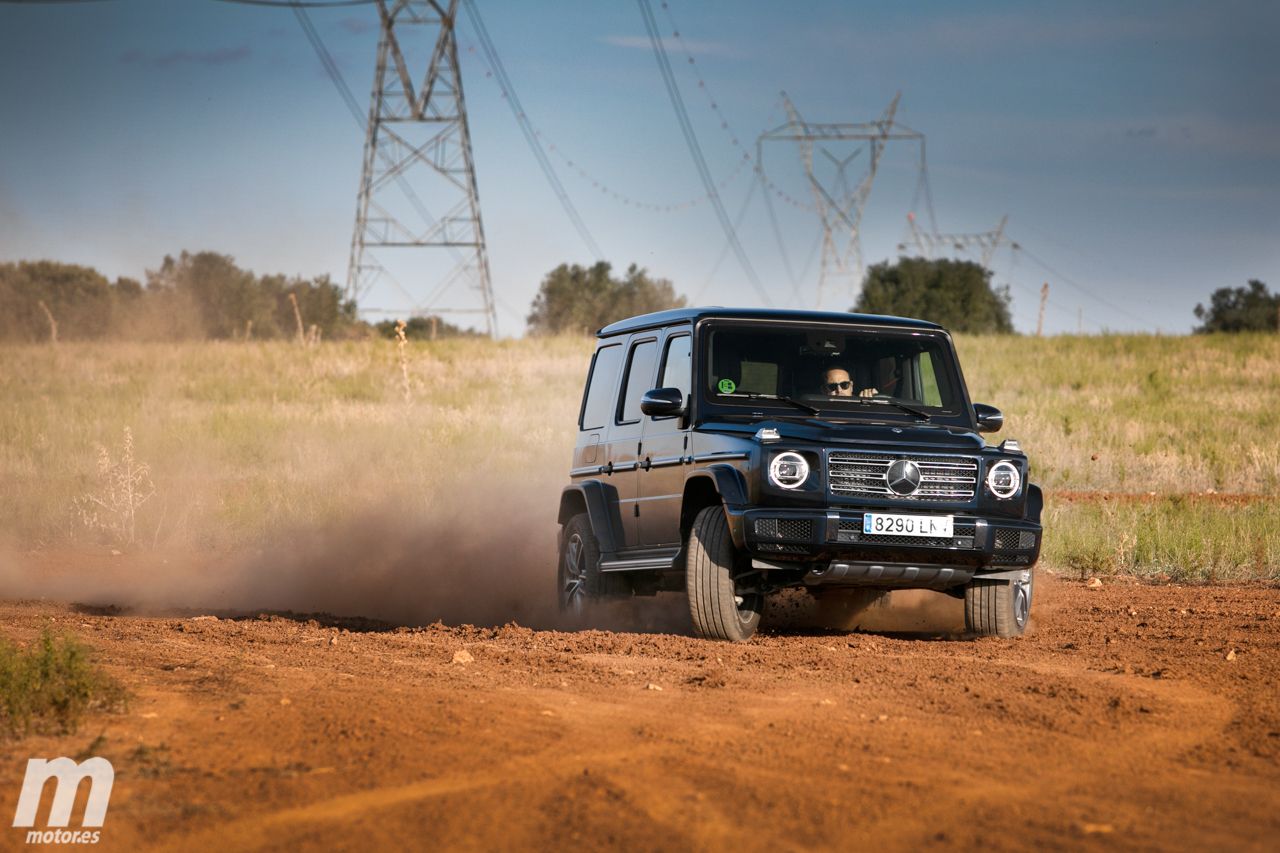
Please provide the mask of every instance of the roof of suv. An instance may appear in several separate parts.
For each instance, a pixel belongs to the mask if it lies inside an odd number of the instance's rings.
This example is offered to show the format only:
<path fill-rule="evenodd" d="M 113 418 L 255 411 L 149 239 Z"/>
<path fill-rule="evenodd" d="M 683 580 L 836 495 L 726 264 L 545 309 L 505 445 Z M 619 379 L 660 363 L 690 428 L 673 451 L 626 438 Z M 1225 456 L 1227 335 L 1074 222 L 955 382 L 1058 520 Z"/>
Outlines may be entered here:
<path fill-rule="evenodd" d="M 941 330 L 941 325 L 922 320 L 882 315 L 815 311 L 754 308 L 726 308 L 713 306 L 709 307 L 676 309 L 640 315 L 622 320 L 604 327 L 597 332 L 597 337 L 606 337 L 635 331 L 687 322 L 695 323 L 704 318 L 799 321 L 803 322 L 852 323 L 920 329 Z"/>

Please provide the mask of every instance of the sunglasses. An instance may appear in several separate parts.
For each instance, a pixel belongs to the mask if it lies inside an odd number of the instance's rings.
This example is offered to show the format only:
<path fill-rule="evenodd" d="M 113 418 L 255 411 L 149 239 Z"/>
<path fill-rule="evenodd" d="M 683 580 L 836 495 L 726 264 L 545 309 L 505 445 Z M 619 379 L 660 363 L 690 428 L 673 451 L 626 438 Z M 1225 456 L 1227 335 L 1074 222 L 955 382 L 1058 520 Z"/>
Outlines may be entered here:
<path fill-rule="evenodd" d="M 852 386 L 852 382 L 849 380 L 843 380 L 845 381 L 826 383 L 825 388 L 828 392 L 833 392 L 839 390 L 849 390 Z"/>

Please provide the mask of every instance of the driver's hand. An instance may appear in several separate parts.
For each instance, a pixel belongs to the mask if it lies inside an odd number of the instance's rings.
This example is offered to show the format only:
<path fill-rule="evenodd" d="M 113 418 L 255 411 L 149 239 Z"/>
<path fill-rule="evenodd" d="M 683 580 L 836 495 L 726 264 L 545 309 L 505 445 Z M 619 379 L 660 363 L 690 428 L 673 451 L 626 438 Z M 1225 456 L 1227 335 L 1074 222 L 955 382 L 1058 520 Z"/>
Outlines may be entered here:
<path fill-rule="evenodd" d="M 863 398 L 867 398 L 876 396 L 879 392 L 876 388 L 868 388 L 862 389 L 859 393 L 859 397 Z"/>

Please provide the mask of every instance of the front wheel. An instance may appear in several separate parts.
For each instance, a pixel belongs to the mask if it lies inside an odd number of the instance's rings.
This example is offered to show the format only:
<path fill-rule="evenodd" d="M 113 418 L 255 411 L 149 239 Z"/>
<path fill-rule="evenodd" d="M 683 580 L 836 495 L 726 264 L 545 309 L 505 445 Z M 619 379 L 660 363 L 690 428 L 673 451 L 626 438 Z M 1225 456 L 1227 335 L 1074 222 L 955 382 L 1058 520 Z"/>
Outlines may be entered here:
<path fill-rule="evenodd" d="M 1034 571 L 1028 568 L 1016 579 L 974 579 L 965 588 L 965 614 L 967 631 L 981 636 L 992 636 L 1011 638 L 1023 635 L 1028 623 L 1033 598 L 1034 582 Z"/>
<path fill-rule="evenodd" d="M 695 519 L 688 540 L 686 577 L 687 591 L 694 630 L 700 637 L 738 642 L 751 638 L 757 630 L 763 609 L 763 595 L 749 587 L 742 573 L 737 572 L 737 558 L 723 509 L 717 505 L 701 509 Z"/>

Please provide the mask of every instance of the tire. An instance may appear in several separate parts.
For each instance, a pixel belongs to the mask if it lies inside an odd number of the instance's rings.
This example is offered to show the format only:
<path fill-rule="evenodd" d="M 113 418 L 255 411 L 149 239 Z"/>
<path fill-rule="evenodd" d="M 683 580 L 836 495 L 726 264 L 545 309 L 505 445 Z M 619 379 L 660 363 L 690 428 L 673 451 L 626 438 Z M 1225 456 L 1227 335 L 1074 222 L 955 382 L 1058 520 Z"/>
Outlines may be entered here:
<path fill-rule="evenodd" d="M 629 595 L 630 589 L 624 578 L 603 575 L 599 570 L 600 554 L 598 541 L 594 534 L 587 514 L 581 513 L 572 517 L 562 530 L 557 574 L 558 588 L 558 601 L 560 612 L 577 622 L 585 621 L 592 605 L 603 597 Z"/>
<path fill-rule="evenodd" d="M 764 596 L 759 593 L 743 593 L 735 580 L 736 555 L 723 509 L 719 505 L 701 509 L 694 521 L 687 544 L 686 583 L 692 623 L 696 634 L 704 638 L 738 642 L 750 639 L 758 628 L 764 605 Z"/>
<path fill-rule="evenodd" d="M 974 579 L 965 588 L 965 611 L 966 627 L 968 631 L 979 636 L 994 636 L 1004 638 L 1022 637 L 1028 624 L 1034 592 L 1034 571 L 1029 569 L 1027 573 L 1027 580 L 990 580 Z"/>

